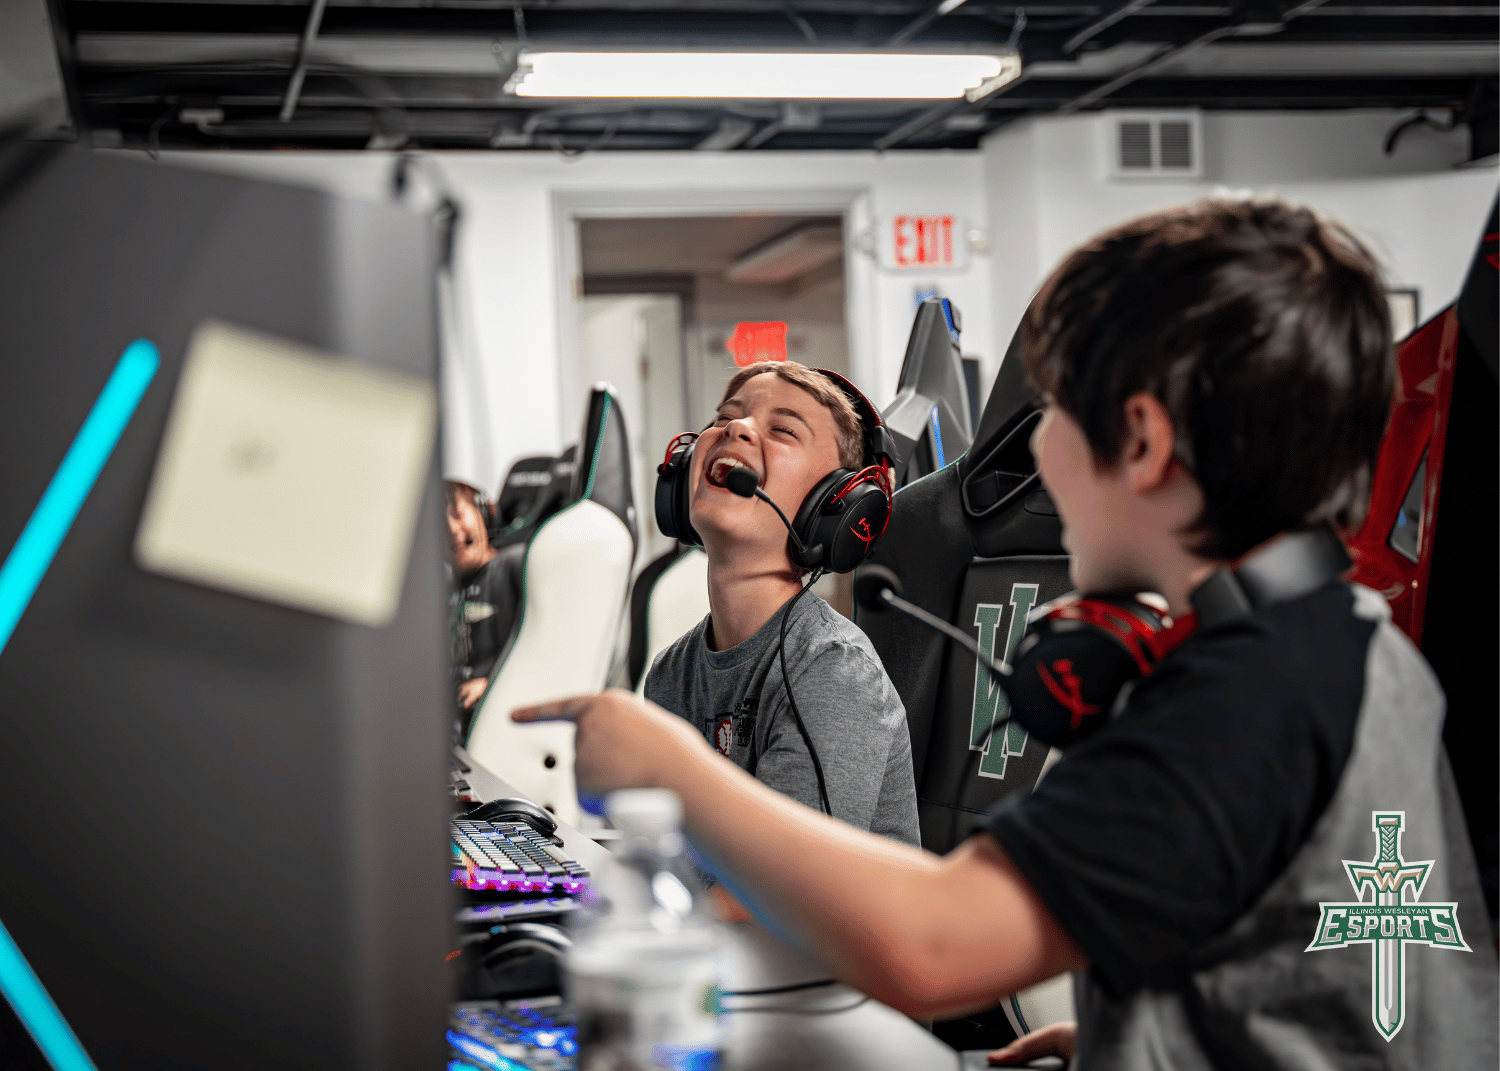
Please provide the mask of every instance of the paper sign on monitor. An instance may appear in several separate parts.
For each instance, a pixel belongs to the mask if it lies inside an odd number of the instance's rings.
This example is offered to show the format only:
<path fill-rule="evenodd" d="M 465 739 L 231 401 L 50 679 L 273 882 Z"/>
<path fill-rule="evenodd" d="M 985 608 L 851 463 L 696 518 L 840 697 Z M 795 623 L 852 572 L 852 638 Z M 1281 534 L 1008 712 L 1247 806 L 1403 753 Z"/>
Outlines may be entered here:
<path fill-rule="evenodd" d="M 138 562 L 149 570 L 370 625 L 387 624 L 396 612 L 434 439 L 435 403 L 430 384 L 313 351 L 304 346 L 212 322 L 201 325 L 190 344 L 135 544 Z"/>

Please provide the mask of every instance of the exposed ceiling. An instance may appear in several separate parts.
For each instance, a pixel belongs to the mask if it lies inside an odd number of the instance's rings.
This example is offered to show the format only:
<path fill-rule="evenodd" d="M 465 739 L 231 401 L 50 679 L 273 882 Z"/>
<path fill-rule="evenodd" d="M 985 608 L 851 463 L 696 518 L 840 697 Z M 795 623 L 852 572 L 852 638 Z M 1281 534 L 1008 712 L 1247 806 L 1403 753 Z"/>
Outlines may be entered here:
<path fill-rule="evenodd" d="M 1024 116 L 1115 107 L 1237 109 L 1401 108 L 1434 110 L 1433 121 L 1470 123 L 1477 157 L 1494 152 L 1500 6 L 1478 0 L 1159 0 L 971 0 L 958 6 L 911 0 L 555 0 L 523 5 L 507 0 L 28 0 L 50 4 L 70 110 L 94 144 L 172 148 L 457 148 L 563 151 L 712 148 L 746 150 L 973 148 L 984 134 Z M 542 101 L 505 94 L 521 49 L 760 49 L 982 51 L 1017 45 L 1023 60 L 1022 76 L 979 102 Z"/>
<path fill-rule="evenodd" d="M 725 215 L 715 216 L 586 219 L 579 222 L 581 263 L 584 276 L 620 276 L 673 273 L 723 275 L 744 254 L 758 250 L 780 237 L 817 225 L 838 229 L 841 222 L 838 217 L 787 215 Z"/>

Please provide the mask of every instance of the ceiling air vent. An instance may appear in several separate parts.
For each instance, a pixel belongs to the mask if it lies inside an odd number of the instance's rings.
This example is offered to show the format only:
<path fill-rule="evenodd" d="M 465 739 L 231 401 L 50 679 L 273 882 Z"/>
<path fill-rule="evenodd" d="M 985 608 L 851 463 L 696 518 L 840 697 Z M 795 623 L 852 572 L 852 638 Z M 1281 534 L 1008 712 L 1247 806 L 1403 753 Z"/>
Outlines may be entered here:
<path fill-rule="evenodd" d="M 1113 178 L 1201 178 L 1201 121 L 1196 111 L 1158 114 L 1122 113 L 1106 115 L 1106 129 L 1108 148 L 1108 175 Z"/>

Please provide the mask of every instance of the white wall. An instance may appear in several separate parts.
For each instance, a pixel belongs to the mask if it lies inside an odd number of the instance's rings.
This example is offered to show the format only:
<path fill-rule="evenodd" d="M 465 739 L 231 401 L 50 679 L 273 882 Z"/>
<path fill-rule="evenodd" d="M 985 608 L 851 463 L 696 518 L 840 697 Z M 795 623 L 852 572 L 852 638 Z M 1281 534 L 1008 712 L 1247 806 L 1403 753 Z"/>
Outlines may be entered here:
<path fill-rule="evenodd" d="M 677 190 L 685 201 L 733 190 L 744 201 L 766 196 L 769 209 L 786 190 L 853 192 L 879 225 L 895 214 L 953 214 L 982 229 L 985 219 L 981 155 L 977 152 L 847 153 L 606 153 L 568 159 L 545 153 L 430 153 L 465 206 L 460 261 L 492 422 L 493 458 L 477 457 L 465 410 L 450 404 L 444 446 L 448 471 L 494 489 L 514 457 L 554 450 L 575 438 L 583 400 L 559 397 L 563 347 L 578 344 L 558 328 L 563 297 L 556 220 L 558 197 L 635 194 L 670 205 Z M 851 366 L 856 380 L 878 407 L 892 398 L 913 313 L 913 283 L 937 282 L 965 315 L 965 352 L 982 357 L 991 375 L 1000 354 L 990 352 L 988 259 L 974 254 L 963 269 L 910 276 L 873 268 L 850 301 Z M 387 200 L 393 155 L 382 153 L 168 153 L 163 160 L 306 184 L 354 196 Z"/>
<path fill-rule="evenodd" d="M 615 387 L 625 419 L 632 457 L 632 481 L 638 529 L 636 567 L 673 548 L 676 541 L 661 534 L 656 524 L 654 508 L 655 470 L 670 439 L 687 427 L 685 398 L 680 299 L 675 295 L 636 295 L 585 297 L 581 303 L 581 328 L 582 364 L 589 382 L 608 381 Z"/>
<path fill-rule="evenodd" d="M 1203 118 L 1205 177 L 1200 181 L 1114 181 L 1104 178 L 1104 116 L 1086 115 L 1020 122 L 989 137 L 982 146 L 991 237 L 992 351 L 1002 354 L 1036 287 L 1067 252 L 1098 231 L 1143 213 L 1228 190 L 1280 195 L 1349 225 L 1381 257 L 1390 285 L 1419 288 L 1423 318 L 1449 304 L 1457 293 L 1498 183 L 1496 168 L 1456 169 L 1468 146 L 1464 131 L 1446 135 L 1423 129 L 1411 130 L 1388 159 L 1381 152 L 1386 133 L 1410 112 L 1204 113 Z"/>
<path fill-rule="evenodd" d="M 991 253 L 971 255 L 964 269 L 911 275 L 882 270 L 861 254 L 850 254 L 848 278 L 850 368 L 877 406 L 892 398 L 913 311 L 913 285 L 936 282 L 964 313 L 964 351 L 982 357 L 982 380 L 987 386 L 1035 287 L 1064 254 L 1093 233 L 1137 214 L 1230 188 L 1280 194 L 1352 225 L 1381 256 L 1392 284 L 1418 287 L 1425 317 L 1455 296 L 1497 181 L 1496 168 L 1454 170 L 1464 153 L 1464 135 L 1413 130 L 1389 160 L 1380 151 L 1386 132 L 1407 113 L 1204 113 L 1205 177 L 1195 182 L 1110 182 L 1103 177 L 1100 116 L 1088 115 L 1020 122 L 989 137 L 979 152 L 823 153 L 601 153 L 568 160 L 545 153 L 430 153 L 465 206 L 460 261 L 474 355 L 481 367 L 491 448 L 481 452 L 471 419 L 473 407 L 448 400 L 444 448 L 449 472 L 493 489 L 515 457 L 559 448 L 575 437 L 583 398 L 563 398 L 560 384 L 581 372 L 578 332 L 566 323 L 576 281 L 564 275 L 577 253 L 561 245 L 576 239 L 557 223 L 567 204 L 651 203 L 666 215 L 674 204 L 765 203 L 767 210 L 786 210 L 789 191 L 853 198 L 851 242 L 862 226 L 887 226 L 894 214 L 952 213 L 989 233 Z M 370 199 L 388 199 L 393 156 L 382 153 L 164 153 L 173 161 L 296 182 Z"/>

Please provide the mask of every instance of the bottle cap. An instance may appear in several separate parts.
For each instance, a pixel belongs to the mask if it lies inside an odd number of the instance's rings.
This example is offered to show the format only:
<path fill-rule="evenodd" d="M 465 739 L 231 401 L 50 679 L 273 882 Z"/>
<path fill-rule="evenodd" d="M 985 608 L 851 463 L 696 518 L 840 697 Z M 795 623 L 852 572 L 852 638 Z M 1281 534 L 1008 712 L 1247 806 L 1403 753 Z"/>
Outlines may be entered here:
<path fill-rule="evenodd" d="M 624 789 L 610 793 L 605 800 L 605 813 L 617 829 L 646 836 L 660 836 L 677 829 L 681 823 L 682 807 L 679 797 L 673 791 L 662 789 Z"/>

